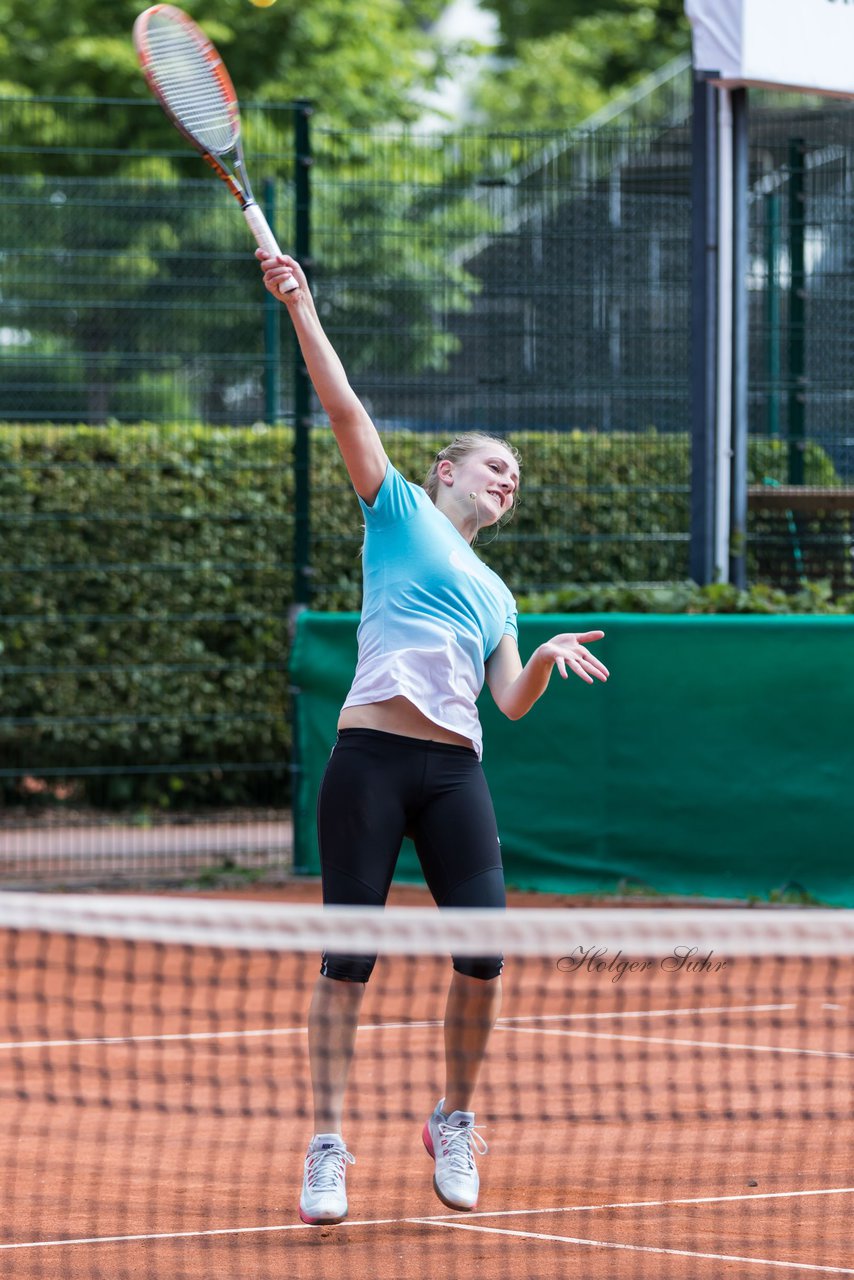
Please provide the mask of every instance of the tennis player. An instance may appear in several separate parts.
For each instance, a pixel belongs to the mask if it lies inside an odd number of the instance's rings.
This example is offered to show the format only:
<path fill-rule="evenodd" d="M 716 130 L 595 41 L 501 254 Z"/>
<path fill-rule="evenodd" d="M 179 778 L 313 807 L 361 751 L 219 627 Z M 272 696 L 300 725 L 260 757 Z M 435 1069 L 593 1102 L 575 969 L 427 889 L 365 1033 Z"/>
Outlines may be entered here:
<path fill-rule="evenodd" d="M 584 647 L 604 633 L 559 634 L 537 648 L 524 667 L 518 651 L 516 605 L 508 588 L 471 548 L 480 529 L 495 525 L 512 512 L 520 481 L 518 454 L 501 439 L 475 432 L 462 435 L 437 453 L 423 487 L 409 482 L 396 470 L 322 327 L 302 269 L 291 256 L 268 257 L 258 250 L 266 288 L 288 308 L 311 380 L 331 425 L 365 518 L 364 591 L 356 674 L 338 721 L 338 736 L 319 791 L 318 828 L 324 904 L 384 905 L 404 835 L 412 836 L 428 887 L 439 907 L 504 908 L 505 890 L 497 823 L 481 764 L 482 734 L 475 702 L 485 680 L 498 707 L 512 720 L 523 716 L 546 689 L 554 666 L 565 679 L 570 671 L 588 683 L 609 678 L 607 668 Z M 342 1137 L 342 1110 L 362 999 L 376 957 L 325 953 L 312 1002 L 308 1026 L 315 1127 L 305 1162 L 299 1217 L 308 1224 L 340 1223 L 347 1214 L 345 1173 L 353 1158 Z M 477 1206 L 479 1183 L 475 1154 L 487 1152 L 471 1107 L 481 1064 L 500 1005 L 502 956 L 456 957 L 445 1012 L 445 1094 L 425 1123 L 422 1140 L 434 1161 L 434 1189 L 447 1207 L 465 1211 Z M 282 295 L 279 285 L 295 281 L 299 287 Z"/>

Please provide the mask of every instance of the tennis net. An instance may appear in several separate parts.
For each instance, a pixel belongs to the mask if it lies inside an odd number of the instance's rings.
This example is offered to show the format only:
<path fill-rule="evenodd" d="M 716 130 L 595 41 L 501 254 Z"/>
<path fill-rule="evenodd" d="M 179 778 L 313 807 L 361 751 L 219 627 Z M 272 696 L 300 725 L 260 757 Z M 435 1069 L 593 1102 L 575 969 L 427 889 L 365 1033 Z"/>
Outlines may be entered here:
<path fill-rule="evenodd" d="M 2 977 L 0 1048 L 0 1275 L 10 1277 L 259 1280 L 276 1278 L 537 1277 L 693 1278 L 854 1275 L 850 1225 L 854 1196 L 854 912 L 817 910 L 519 909 L 504 914 L 398 908 L 382 913 L 215 899 L 7 893 L 0 894 Z M 362 1007 L 342 1132 L 356 1163 L 348 1170 L 349 1218 L 339 1225 L 305 1226 L 297 1212 L 306 1148 L 313 1126 L 306 1024 L 322 948 L 380 956 Z M 476 1210 L 456 1213 L 437 1199 L 420 1130 L 445 1088 L 443 1015 L 453 956 L 498 952 L 505 954 L 503 1007 L 489 1043 L 476 1094 L 477 1128 L 490 1150 L 477 1157 L 482 1186 Z M 465 1025 L 449 1029 L 453 1056 L 479 1023 L 468 1008 Z"/>

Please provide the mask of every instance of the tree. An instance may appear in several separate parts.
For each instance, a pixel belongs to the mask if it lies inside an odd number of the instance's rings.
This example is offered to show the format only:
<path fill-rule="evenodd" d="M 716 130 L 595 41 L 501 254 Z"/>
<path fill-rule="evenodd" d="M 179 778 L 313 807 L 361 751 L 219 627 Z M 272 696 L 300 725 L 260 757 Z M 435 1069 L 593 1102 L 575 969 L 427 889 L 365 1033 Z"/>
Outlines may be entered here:
<path fill-rule="evenodd" d="M 482 0 L 500 17 L 506 60 L 495 72 L 484 74 L 477 93 L 477 107 L 482 117 L 494 128 L 558 129 L 571 127 L 605 104 L 619 90 L 625 88 L 690 47 L 689 27 L 683 13 L 682 0 L 524 0 Z"/>
<path fill-rule="evenodd" d="M 8 185 L 0 244 L 0 282 L 7 314 L 22 345 L 17 350 L 7 342 L 0 378 L 0 411 L 8 417 L 27 407 L 27 384 L 34 381 L 50 403 L 65 403 L 65 416 L 135 416 L 133 405 L 151 405 L 151 359 L 162 369 L 162 413 L 168 417 L 171 360 L 195 395 L 195 412 L 223 418 L 249 365 L 262 362 L 260 310 L 263 301 L 245 227 L 228 199 L 154 105 L 137 64 L 130 33 L 141 0 L 120 0 L 105 8 L 91 0 L 65 0 L 58 36 L 58 0 L 34 6 L 26 0 L 0 0 L 0 132 L 15 143 L 3 158 Z M 436 289 L 463 308 L 474 284 L 467 273 L 425 244 L 412 252 L 391 226 L 406 229 L 417 194 L 403 179 L 407 142 L 396 140 L 397 164 L 390 163 L 381 139 L 420 115 L 419 95 L 432 87 L 445 67 L 445 52 L 428 31 L 445 0 L 314 0 L 307 6 L 287 0 L 263 10 L 244 0 L 221 0 L 211 9 L 189 0 L 186 4 L 221 50 L 243 101 L 246 143 L 253 177 L 270 177 L 287 189 L 293 172 L 292 114 L 285 109 L 253 110 L 253 103 L 316 99 L 324 134 L 338 130 L 333 146 L 318 140 L 326 173 L 335 172 L 342 186 L 331 214 L 342 230 L 329 250 L 337 271 L 359 283 L 339 290 L 342 328 L 355 319 L 371 324 L 381 309 L 400 318 L 394 356 L 411 373 L 440 365 L 451 341 L 436 320 Z M 375 220 L 379 236 L 368 245 L 350 230 L 349 214 Z M 173 400 L 177 417 L 192 403 L 184 395 Z M 441 155 L 432 156 L 433 181 L 440 181 Z M 149 377 L 147 399 L 135 393 Z M 317 193 L 314 206 L 322 216 L 323 193 Z"/>
<path fill-rule="evenodd" d="M 684 0 L 645 0 L 640 5 L 633 0 L 481 0 L 483 6 L 495 12 L 499 19 L 503 53 L 514 54 L 522 42 L 568 32 L 584 21 L 610 15 L 629 17 L 640 7 L 653 15 L 662 40 L 665 44 L 677 33 L 685 33 L 687 25 L 684 15 Z"/>
<path fill-rule="evenodd" d="M 242 99 L 282 101 L 311 97 L 323 103 L 324 116 L 331 122 L 361 127 L 417 118 L 416 91 L 432 88 L 444 68 L 443 52 L 429 32 L 429 25 L 443 9 L 445 0 L 359 0 L 312 0 L 311 5 L 282 0 L 268 8 L 257 8 L 245 0 L 218 0 L 214 7 L 197 0 L 186 0 L 184 7 L 202 26 L 222 51 Z M 142 0 L 115 0 L 107 6 L 92 0 L 47 0 L 35 6 L 28 0 L 0 0 L 0 85 L 5 93 L 102 98 L 144 98 L 147 94 L 130 40 L 133 21 L 143 5 Z M 115 106 L 109 112 L 114 137 L 123 133 L 124 114 Z"/>

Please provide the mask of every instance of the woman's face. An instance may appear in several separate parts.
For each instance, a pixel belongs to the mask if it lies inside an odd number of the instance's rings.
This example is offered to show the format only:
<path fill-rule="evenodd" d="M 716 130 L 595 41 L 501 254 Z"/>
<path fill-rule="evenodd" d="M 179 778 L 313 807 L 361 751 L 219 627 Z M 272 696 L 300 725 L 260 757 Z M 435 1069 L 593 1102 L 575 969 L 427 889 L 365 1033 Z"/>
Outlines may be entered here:
<path fill-rule="evenodd" d="M 453 476 L 455 488 L 459 487 L 460 501 L 466 498 L 476 506 L 479 527 L 494 524 L 511 509 L 519 484 L 519 467 L 513 455 L 500 443 L 483 445 L 474 450 L 455 466 Z"/>

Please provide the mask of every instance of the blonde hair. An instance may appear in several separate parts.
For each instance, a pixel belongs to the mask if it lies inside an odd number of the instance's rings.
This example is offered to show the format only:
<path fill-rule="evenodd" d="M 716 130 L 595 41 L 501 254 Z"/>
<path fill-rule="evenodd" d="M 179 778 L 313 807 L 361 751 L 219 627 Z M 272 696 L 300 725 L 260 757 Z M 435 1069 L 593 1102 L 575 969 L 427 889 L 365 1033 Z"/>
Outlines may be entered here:
<path fill-rule="evenodd" d="M 439 486 L 438 467 L 440 462 L 447 460 L 456 465 L 476 450 L 492 444 L 497 444 L 510 453 L 517 463 L 521 464 L 521 457 L 519 451 L 502 437 L 479 431 L 472 431 L 459 434 L 449 444 L 438 451 L 424 480 L 422 485 L 432 502 L 436 502 Z M 511 517 L 515 509 L 517 498 L 516 493 L 507 518 Z"/>

